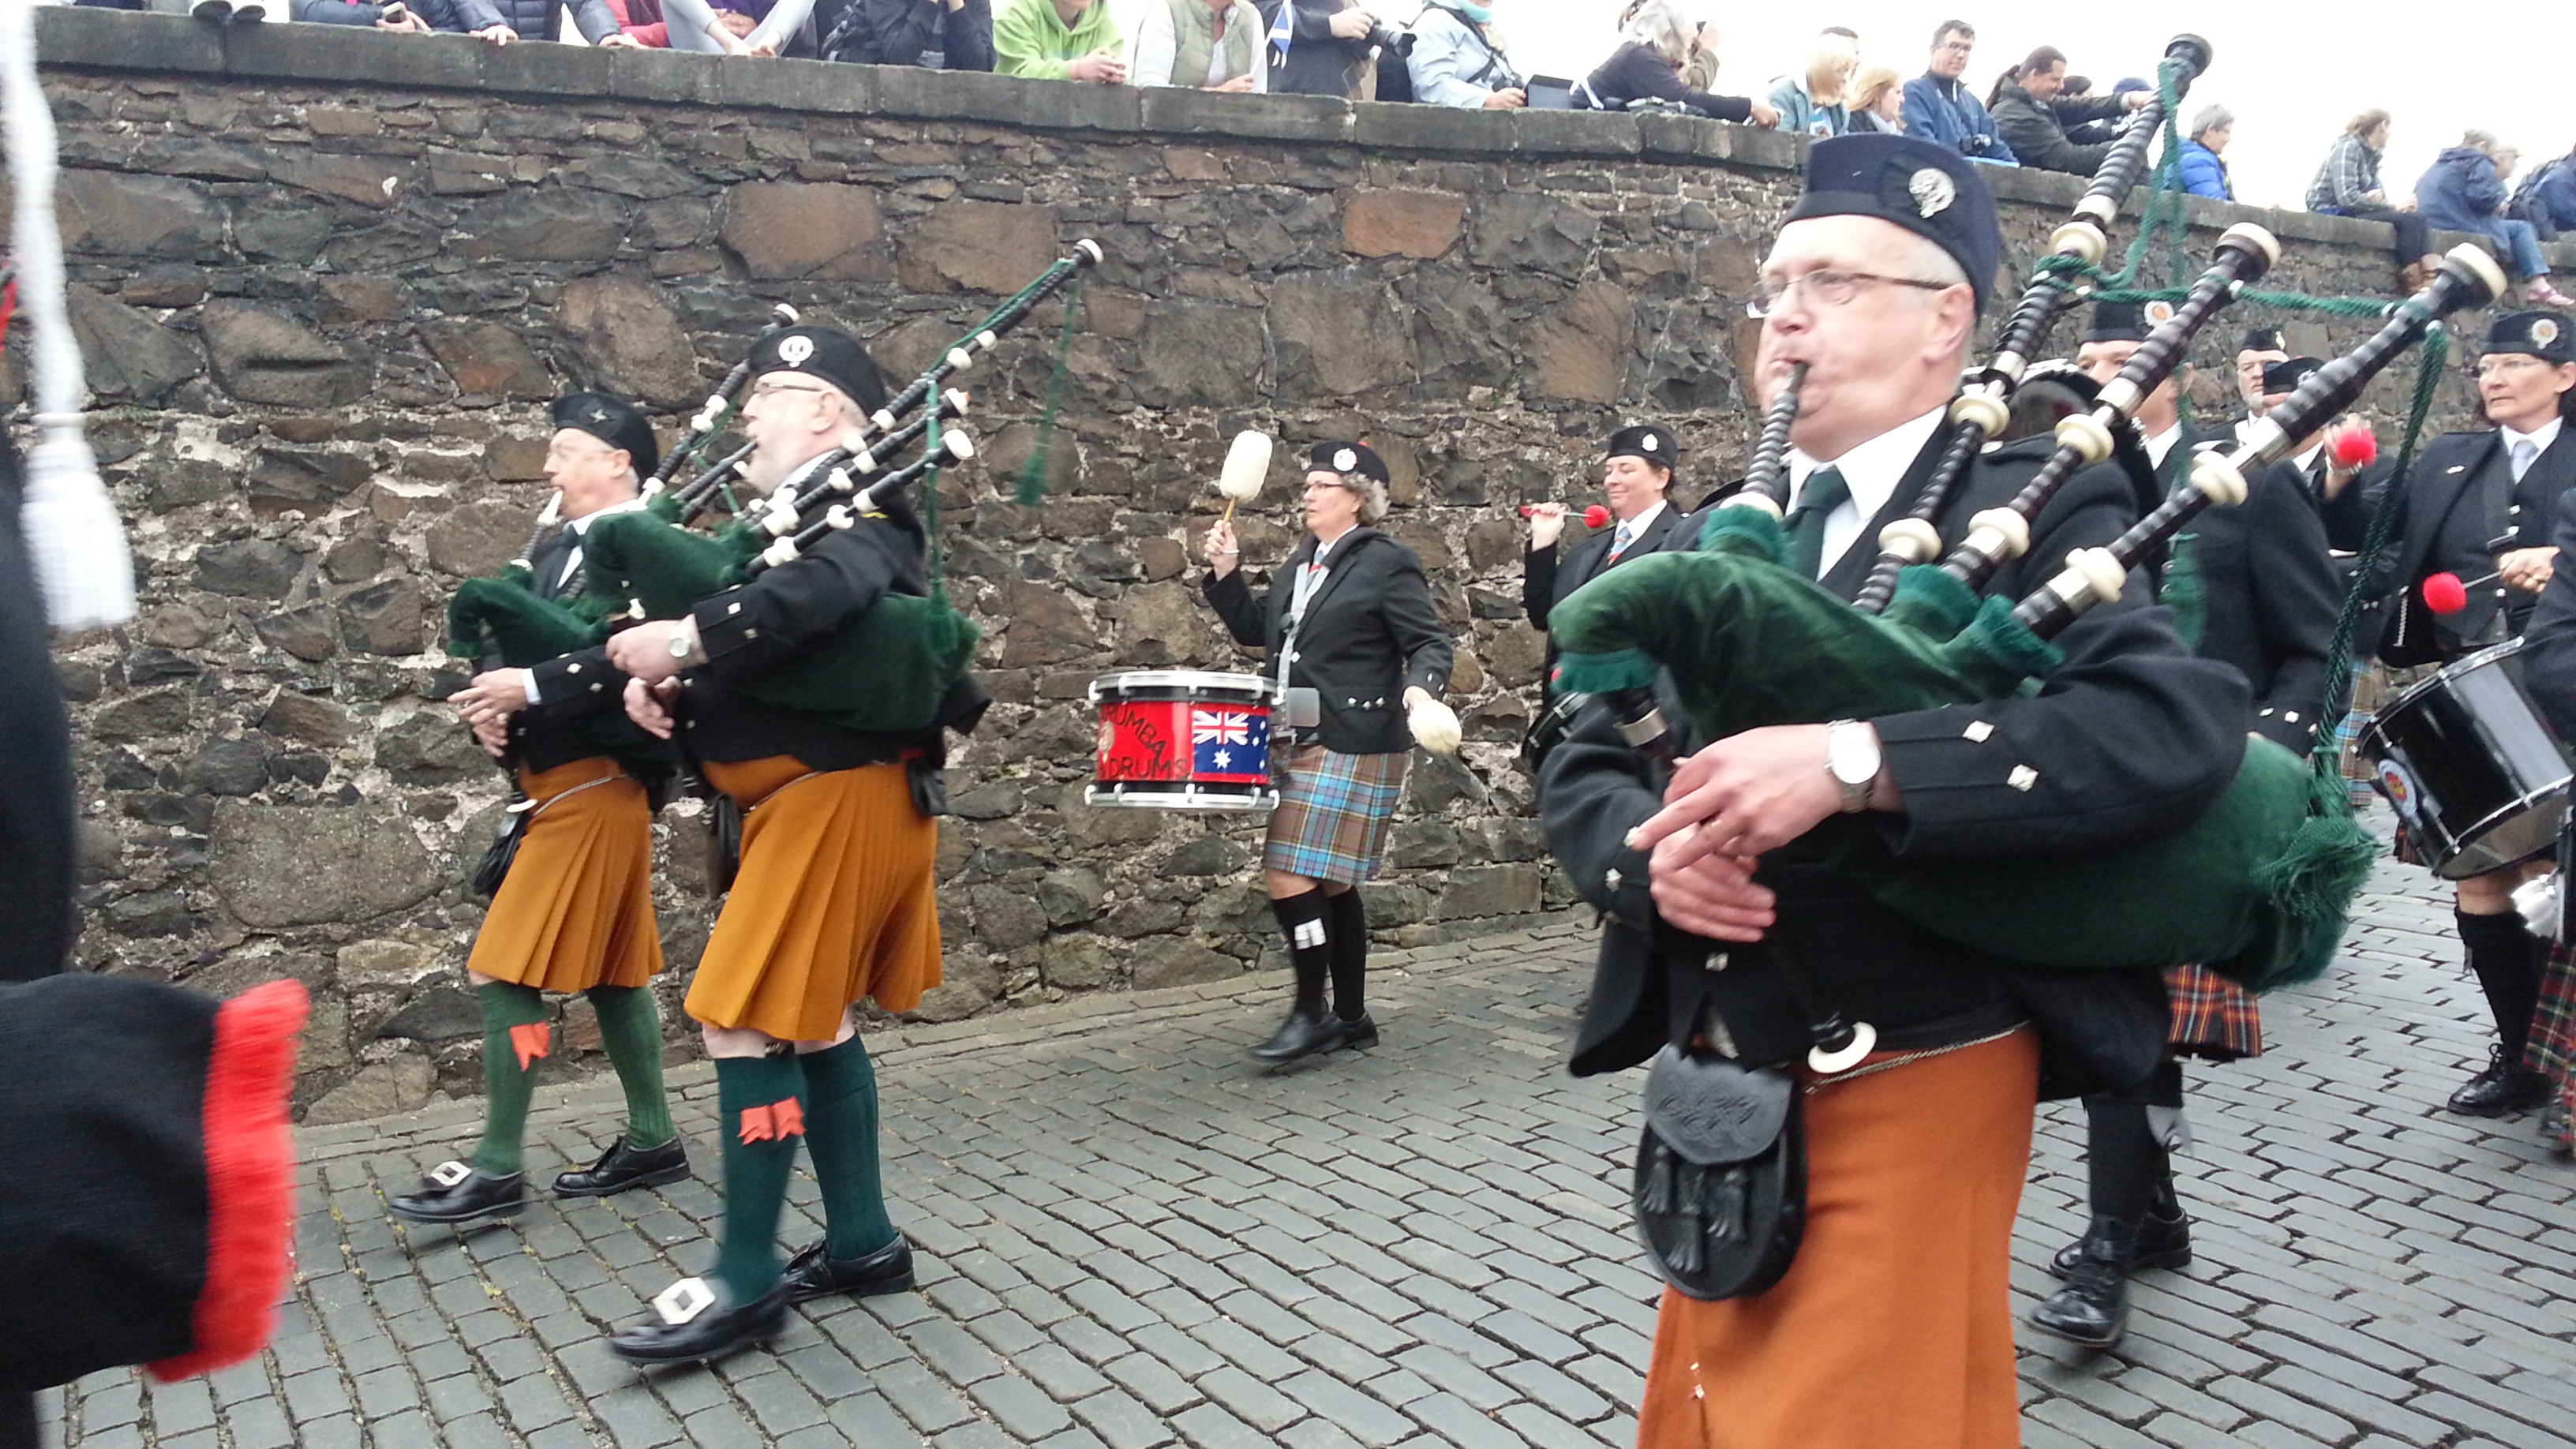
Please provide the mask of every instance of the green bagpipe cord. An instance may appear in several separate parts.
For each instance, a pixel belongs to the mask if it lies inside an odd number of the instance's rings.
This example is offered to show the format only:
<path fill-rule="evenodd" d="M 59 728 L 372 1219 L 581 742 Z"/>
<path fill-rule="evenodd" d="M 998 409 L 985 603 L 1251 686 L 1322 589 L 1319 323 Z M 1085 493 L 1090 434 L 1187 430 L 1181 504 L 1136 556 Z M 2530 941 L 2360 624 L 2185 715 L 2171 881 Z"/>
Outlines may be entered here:
<path fill-rule="evenodd" d="M 2196 535 L 2183 532 L 2170 541 L 2167 559 L 2158 583 L 2157 600 L 2172 612 L 2175 631 L 2188 648 L 2198 653 L 2206 636 L 2207 614 L 2206 589 L 2197 558 Z"/>
<path fill-rule="evenodd" d="M 1698 736 L 1712 740 L 1764 725 L 1858 719 L 2035 693 L 2063 656 L 2016 621 L 2002 598 L 1979 599 L 1937 567 L 1909 567 L 1885 616 L 1868 617 L 1810 580 L 1780 566 L 1780 525 L 1760 509 L 1720 509 L 1708 522 L 1699 553 L 1650 555 L 1599 576 L 1551 611 L 1560 689 L 1589 693 L 1644 687 L 1665 670 Z M 2351 820 L 2338 783 L 2329 801 L 2305 761 L 2271 742 L 2253 738 L 2226 794 L 2192 826 L 2156 841 L 2077 856 L 1928 862 L 1895 859 L 1876 831 L 1834 831 L 1835 862 L 1883 903 L 1933 932 L 2009 959 L 2056 967 L 2127 968 L 2205 963 L 2258 991 L 2314 978 L 2328 965 L 2375 847 Z"/>

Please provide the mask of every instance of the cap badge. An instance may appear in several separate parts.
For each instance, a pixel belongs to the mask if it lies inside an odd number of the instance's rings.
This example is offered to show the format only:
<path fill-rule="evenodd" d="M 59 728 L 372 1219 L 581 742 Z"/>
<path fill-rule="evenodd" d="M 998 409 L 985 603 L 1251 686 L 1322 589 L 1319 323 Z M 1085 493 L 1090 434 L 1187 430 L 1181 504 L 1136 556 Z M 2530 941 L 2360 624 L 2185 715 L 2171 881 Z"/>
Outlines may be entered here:
<path fill-rule="evenodd" d="M 610 421 L 611 416 L 606 409 L 594 403 L 586 415 L 585 420 L 593 424 L 604 424 Z"/>
<path fill-rule="evenodd" d="M 1938 168 L 1927 167 L 1914 172 L 1908 182 L 1908 190 L 1921 216 L 1928 218 L 1948 208 L 1956 199 L 1956 184 L 1948 173 Z"/>
<path fill-rule="evenodd" d="M 2530 328 L 2531 337 L 2539 346 L 2546 347 L 2553 346 L 2560 336 L 2559 326 L 2554 319 L 2540 318 L 2533 321 Z"/>
<path fill-rule="evenodd" d="M 816 349 L 814 340 L 810 336 L 794 335 L 782 340 L 778 348 L 781 360 L 791 367 L 801 366 L 813 356 Z"/>
<path fill-rule="evenodd" d="M 2155 300 L 2146 304 L 2143 315 L 2150 325 L 2160 327 L 2172 321 L 2176 313 L 2174 303 L 2164 300 Z"/>
<path fill-rule="evenodd" d="M 1644 452 L 1653 453 L 1659 449 L 1659 440 L 1656 435 L 1649 433 L 1641 439 L 1640 447 Z"/>
<path fill-rule="evenodd" d="M 1358 462 L 1358 455 L 1354 450 L 1346 447 L 1339 450 L 1334 454 L 1333 463 L 1336 471 L 1349 472 L 1356 470 Z"/>

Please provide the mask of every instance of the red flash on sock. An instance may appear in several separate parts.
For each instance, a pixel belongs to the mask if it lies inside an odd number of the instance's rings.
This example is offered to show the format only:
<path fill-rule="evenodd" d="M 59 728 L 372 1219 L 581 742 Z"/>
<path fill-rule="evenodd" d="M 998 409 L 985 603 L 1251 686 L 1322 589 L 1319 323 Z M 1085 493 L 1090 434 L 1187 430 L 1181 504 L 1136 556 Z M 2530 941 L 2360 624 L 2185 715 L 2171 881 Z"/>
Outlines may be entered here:
<path fill-rule="evenodd" d="M 800 1103 L 792 1096 L 770 1105 L 745 1108 L 740 1115 L 739 1139 L 746 1144 L 767 1140 L 780 1140 L 805 1134 Z"/>
<path fill-rule="evenodd" d="M 512 1026 L 508 1034 L 521 1071 L 527 1070 L 533 1060 L 548 1057 L 550 1050 L 550 1031 L 547 1023 L 539 1022 Z"/>

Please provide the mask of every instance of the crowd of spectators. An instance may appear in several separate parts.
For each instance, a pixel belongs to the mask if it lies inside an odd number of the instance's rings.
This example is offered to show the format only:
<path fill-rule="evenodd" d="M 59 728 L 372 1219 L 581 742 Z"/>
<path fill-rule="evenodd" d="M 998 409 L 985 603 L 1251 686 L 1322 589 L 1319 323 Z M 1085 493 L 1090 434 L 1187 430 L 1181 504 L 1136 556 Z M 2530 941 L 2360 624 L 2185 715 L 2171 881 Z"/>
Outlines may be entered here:
<path fill-rule="evenodd" d="M 1863 131 L 1899 131 L 1940 142 L 1979 162 L 2090 175 L 2110 150 L 2123 117 L 2153 100 L 2150 82 L 2128 77 L 2099 97 L 2058 48 L 2042 45 L 2002 71 L 1983 100 L 1964 82 L 1978 34 L 1966 19 L 1939 22 L 1921 75 L 1861 64 L 1861 37 L 1846 26 L 1824 27 L 1799 70 L 1777 77 L 1759 96 L 1718 93 L 1719 32 L 1692 12 L 1706 0 L 1626 0 L 1613 53 L 1585 77 L 1531 76 L 1513 57 L 1495 11 L 1546 0 L 1140 0 L 1124 24 L 1105 0 L 74 0 L 70 3 L 182 13 L 229 24 L 287 18 L 404 33 L 461 32 L 498 44 L 578 38 L 592 44 L 973 70 L 1100 85 L 1184 86 L 1219 92 L 1314 94 L 1470 108 L 1664 109 L 1820 137 Z M 2520 158 L 2488 132 L 2473 130 L 2441 153 L 2408 194 L 2393 194 L 2380 175 L 2392 119 L 2376 108 L 2354 118 L 2330 144 L 2304 200 L 2311 211 L 2391 222 L 2406 281 L 2419 283 L 2431 264 L 2428 227 L 2484 236 L 2514 273 L 2527 303 L 2569 305 L 2551 283 L 2541 245 L 2576 227 L 2576 155 L 2555 155 L 2514 181 Z M 2224 105 L 2201 106 L 2177 150 L 2181 186 L 2193 195 L 2235 200 L 2227 153 L 2236 118 Z"/>

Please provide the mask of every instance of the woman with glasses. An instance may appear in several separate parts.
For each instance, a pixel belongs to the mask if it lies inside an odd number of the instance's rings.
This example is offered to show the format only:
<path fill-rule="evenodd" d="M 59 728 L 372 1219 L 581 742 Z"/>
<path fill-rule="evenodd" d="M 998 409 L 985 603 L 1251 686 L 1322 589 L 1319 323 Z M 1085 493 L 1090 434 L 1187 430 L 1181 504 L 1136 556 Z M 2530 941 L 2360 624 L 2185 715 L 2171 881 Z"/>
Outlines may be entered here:
<path fill-rule="evenodd" d="M 1379 1035 L 1362 997 L 1369 938 L 1360 887 L 1377 872 L 1412 744 L 1455 750 L 1456 717 L 1441 700 L 1454 658 L 1415 551 L 1372 526 L 1387 512 L 1388 468 L 1376 452 L 1360 442 L 1324 442 L 1310 452 L 1302 505 L 1308 533 L 1257 598 L 1242 575 L 1237 534 L 1226 521 L 1213 525 L 1202 546 L 1209 569 L 1201 590 L 1239 644 L 1266 649 L 1267 665 L 1290 690 L 1288 718 L 1304 718 L 1311 697 L 1313 724 L 1297 729 L 1293 749 L 1273 756 L 1281 784 L 1280 803 L 1269 819 L 1263 857 L 1266 891 L 1288 945 L 1295 976 L 1293 1009 L 1272 1038 L 1252 1053 L 1257 1060 L 1277 1065 L 1342 1046 L 1373 1046 Z M 1325 1010 L 1329 975 L 1333 1010 Z"/>

